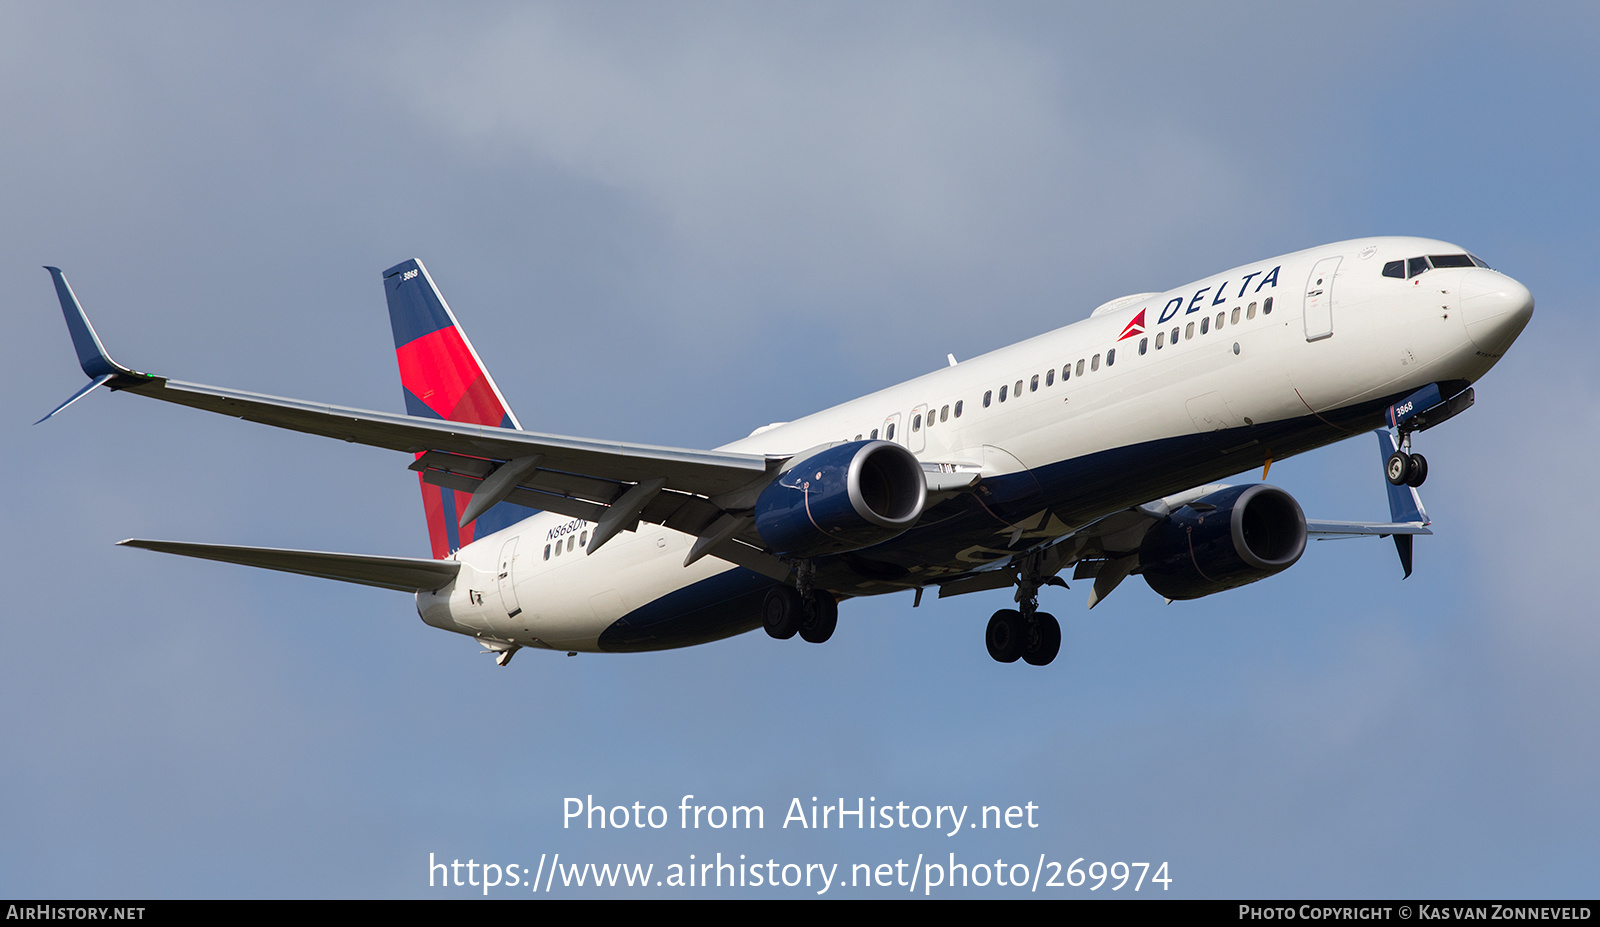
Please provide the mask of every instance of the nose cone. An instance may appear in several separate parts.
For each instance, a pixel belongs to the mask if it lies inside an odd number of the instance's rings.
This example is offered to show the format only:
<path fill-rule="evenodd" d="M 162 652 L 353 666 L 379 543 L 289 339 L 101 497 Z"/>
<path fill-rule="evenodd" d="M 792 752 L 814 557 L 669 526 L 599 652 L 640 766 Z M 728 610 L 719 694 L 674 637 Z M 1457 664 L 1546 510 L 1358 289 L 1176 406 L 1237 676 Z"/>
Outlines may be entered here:
<path fill-rule="evenodd" d="M 1460 304 L 1469 337 L 1481 352 L 1496 356 L 1502 354 L 1521 332 L 1531 317 L 1534 306 L 1533 297 L 1527 288 L 1509 276 L 1488 269 L 1475 268 L 1466 273 L 1460 289 Z"/>

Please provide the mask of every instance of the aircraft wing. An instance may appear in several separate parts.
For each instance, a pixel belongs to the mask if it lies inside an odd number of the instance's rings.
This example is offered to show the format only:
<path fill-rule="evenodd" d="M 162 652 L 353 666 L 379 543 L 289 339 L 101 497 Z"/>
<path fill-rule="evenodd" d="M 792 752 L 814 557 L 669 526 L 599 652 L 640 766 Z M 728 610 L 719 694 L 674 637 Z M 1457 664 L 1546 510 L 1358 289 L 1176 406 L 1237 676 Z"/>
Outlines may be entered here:
<path fill-rule="evenodd" d="M 427 482 L 470 493 L 473 498 L 462 518 L 464 524 L 501 500 L 598 522 L 590 551 L 643 520 L 703 538 L 694 557 L 711 554 L 766 573 L 787 577 L 788 566 L 738 538 L 748 531 L 747 519 L 732 518 L 727 511 L 747 508 L 753 490 L 768 482 L 783 459 L 759 455 L 592 440 L 330 405 L 175 380 L 133 370 L 111 359 L 60 269 L 50 267 L 59 301 L 82 368 L 92 381 L 44 418 L 53 416 L 99 386 L 287 429 L 418 455 L 412 466 Z"/>
<path fill-rule="evenodd" d="M 1075 529 L 1043 547 L 1030 550 L 996 564 L 991 568 L 954 579 L 940 585 L 939 597 L 1003 588 L 1015 584 L 1022 571 L 1034 570 L 1055 584 L 1066 585 L 1053 575 L 1067 566 L 1074 566 L 1073 580 L 1094 579 L 1094 586 L 1087 603 L 1091 609 L 1129 575 L 1138 572 L 1140 544 L 1151 527 L 1185 505 L 1229 487 L 1225 484 L 1209 484 L 1110 514 Z M 1368 536 L 1393 537 L 1406 578 L 1413 572 L 1412 548 L 1415 535 L 1431 535 L 1430 522 L 1415 487 L 1386 483 L 1391 520 L 1386 522 L 1306 520 L 1306 537 L 1321 540 Z M 1397 450 L 1395 439 L 1388 429 L 1376 430 L 1382 461 Z"/>

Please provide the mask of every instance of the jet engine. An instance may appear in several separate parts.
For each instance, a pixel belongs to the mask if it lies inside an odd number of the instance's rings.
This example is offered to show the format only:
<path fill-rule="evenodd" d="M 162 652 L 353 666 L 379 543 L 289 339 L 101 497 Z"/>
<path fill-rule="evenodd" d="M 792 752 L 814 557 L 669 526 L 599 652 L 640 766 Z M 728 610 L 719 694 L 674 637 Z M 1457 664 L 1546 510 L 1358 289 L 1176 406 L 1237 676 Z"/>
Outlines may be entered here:
<path fill-rule="evenodd" d="M 804 557 L 857 550 L 892 539 L 911 527 L 921 516 L 927 497 L 926 478 L 919 462 L 909 450 L 890 441 L 856 441 L 829 448 L 794 465 L 761 492 L 755 506 L 756 529 L 765 544 L 776 553 Z"/>
<path fill-rule="evenodd" d="M 1153 590 L 1169 599 L 1193 599 L 1260 580 L 1292 566 L 1304 552 L 1308 532 L 1302 509 L 1292 495 L 1271 485 L 1230 486 L 1180 508 L 1148 530 L 1138 554 L 1142 575 Z"/>

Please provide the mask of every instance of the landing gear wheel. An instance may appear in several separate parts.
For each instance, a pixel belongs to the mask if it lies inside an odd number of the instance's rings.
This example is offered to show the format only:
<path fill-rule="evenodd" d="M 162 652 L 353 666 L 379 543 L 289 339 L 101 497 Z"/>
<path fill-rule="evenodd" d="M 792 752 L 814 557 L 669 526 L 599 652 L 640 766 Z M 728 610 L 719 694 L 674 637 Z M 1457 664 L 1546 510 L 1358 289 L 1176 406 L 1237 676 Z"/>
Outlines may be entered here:
<path fill-rule="evenodd" d="M 798 631 L 803 640 L 815 644 L 824 643 L 830 639 L 836 628 L 838 613 L 838 603 L 832 596 L 820 592 L 814 594 L 811 608 L 803 610 L 803 617 L 799 624 Z"/>
<path fill-rule="evenodd" d="M 1029 665 L 1044 666 L 1052 662 L 1059 653 L 1061 642 L 1061 630 L 1058 621 L 1050 613 L 1036 612 L 1025 628 L 1022 652 L 1022 657 Z"/>
<path fill-rule="evenodd" d="M 1428 474 L 1428 465 L 1425 457 L 1420 454 L 1414 454 L 1409 456 L 1410 466 L 1410 474 L 1406 481 L 1406 485 L 1413 487 L 1420 487 L 1426 479 Z"/>
<path fill-rule="evenodd" d="M 986 642 L 989 654 L 994 660 L 1004 663 L 1013 663 L 1021 657 L 1023 652 L 1025 627 L 1021 614 L 1017 610 L 1005 609 L 996 612 L 989 621 L 986 632 Z"/>
<path fill-rule="evenodd" d="M 795 590 L 787 586 L 777 586 L 770 590 L 763 603 L 763 625 L 768 635 L 776 639 L 785 640 L 792 638 L 800 628 L 804 612 L 803 602 Z"/>
<path fill-rule="evenodd" d="M 1407 485 L 1413 473 L 1413 457 L 1401 451 L 1396 451 L 1388 457 L 1385 467 L 1385 474 L 1388 481 L 1394 486 Z"/>

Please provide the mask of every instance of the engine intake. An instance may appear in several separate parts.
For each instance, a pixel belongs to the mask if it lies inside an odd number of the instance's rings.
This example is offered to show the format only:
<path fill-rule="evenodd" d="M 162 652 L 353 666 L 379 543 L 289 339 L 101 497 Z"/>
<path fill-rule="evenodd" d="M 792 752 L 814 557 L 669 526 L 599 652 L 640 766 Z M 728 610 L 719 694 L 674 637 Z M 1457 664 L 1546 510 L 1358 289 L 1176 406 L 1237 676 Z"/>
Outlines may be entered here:
<path fill-rule="evenodd" d="M 886 541 L 904 532 L 919 520 L 926 502 L 926 478 L 919 462 L 909 450 L 895 443 L 879 440 L 846 443 L 820 452 L 791 467 L 760 493 L 755 506 L 756 530 L 774 552 L 803 557 L 856 550 Z"/>
<path fill-rule="evenodd" d="M 1307 534 L 1303 511 L 1291 494 L 1273 486 L 1258 484 L 1224 489 L 1182 507 L 1148 530 L 1139 551 L 1141 573 L 1152 589 L 1168 599 L 1193 599 L 1260 580 L 1292 566 L 1304 552 Z"/>

